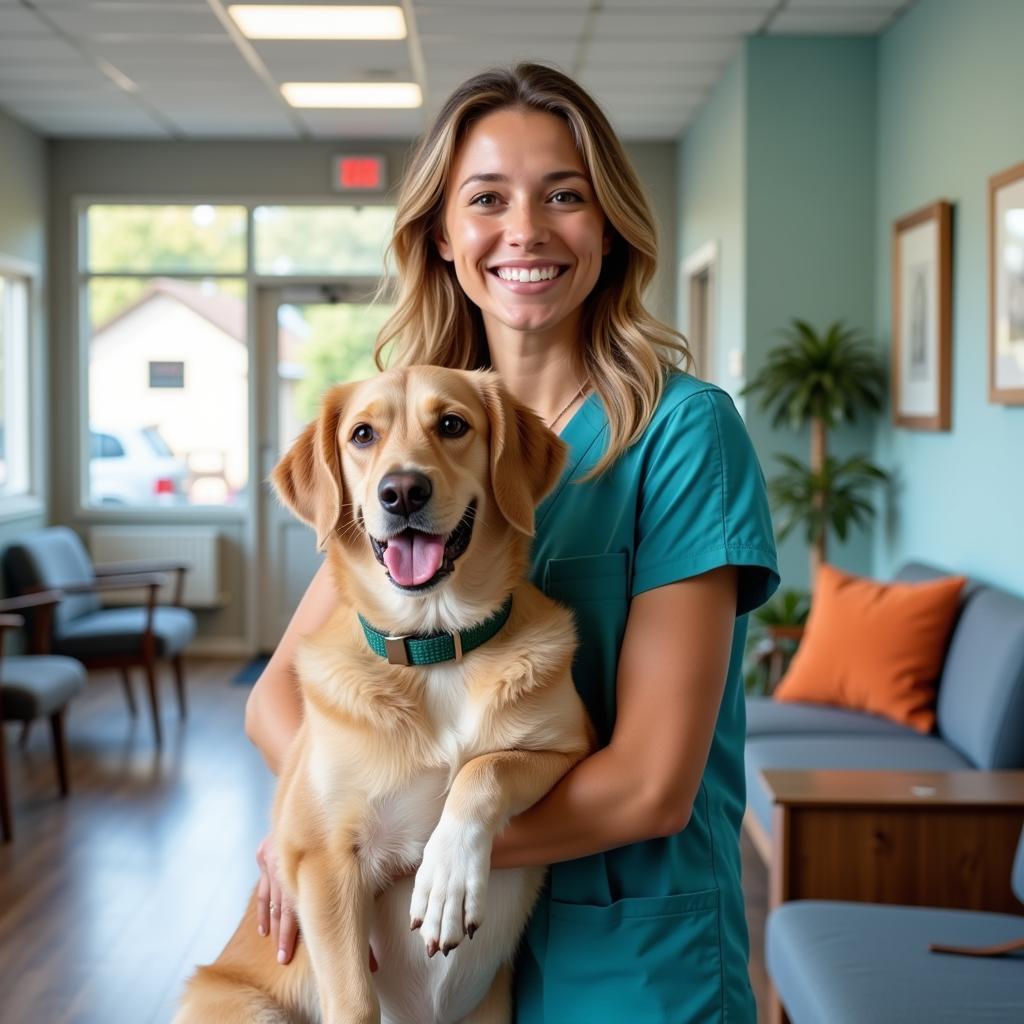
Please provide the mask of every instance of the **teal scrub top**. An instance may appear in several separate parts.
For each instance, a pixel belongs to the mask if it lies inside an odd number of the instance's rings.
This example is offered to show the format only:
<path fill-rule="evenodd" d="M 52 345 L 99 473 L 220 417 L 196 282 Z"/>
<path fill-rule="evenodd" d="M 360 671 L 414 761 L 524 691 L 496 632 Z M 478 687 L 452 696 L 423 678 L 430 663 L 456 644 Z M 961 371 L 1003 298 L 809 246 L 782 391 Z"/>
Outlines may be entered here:
<path fill-rule="evenodd" d="M 520 947 L 514 976 L 517 1024 L 698 1024 L 755 1024 L 756 1012 L 748 975 L 748 941 L 740 879 L 739 833 L 745 802 L 743 759 L 745 723 L 741 666 L 748 613 L 768 599 L 780 582 L 763 475 L 742 420 L 727 393 L 681 372 L 668 375 L 663 396 L 644 434 L 600 478 L 578 482 L 606 450 L 608 426 L 601 398 L 592 393 L 562 432 L 571 454 L 561 480 L 537 510 L 532 566 L 533 583 L 574 610 L 580 641 L 572 675 L 604 746 L 614 728 L 616 668 L 632 596 L 730 563 L 739 567 L 739 598 L 728 675 L 710 752 L 689 823 L 681 833 L 554 865 Z"/>

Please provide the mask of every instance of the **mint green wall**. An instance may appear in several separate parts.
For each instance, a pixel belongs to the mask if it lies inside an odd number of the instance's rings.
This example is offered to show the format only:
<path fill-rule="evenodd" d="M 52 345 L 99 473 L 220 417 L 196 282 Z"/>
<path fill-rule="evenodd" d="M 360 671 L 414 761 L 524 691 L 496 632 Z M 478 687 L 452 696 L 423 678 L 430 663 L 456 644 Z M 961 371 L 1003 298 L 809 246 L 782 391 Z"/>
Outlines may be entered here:
<path fill-rule="evenodd" d="M 876 39 L 765 36 L 746 41 L 746 366 L 749 379 L 764 365 L 768 351 L 780 341 L 777 331 L 797 315 L 820 329 L 838 318 L 870 334 L 874 318 L 874 185 L 876 122 Z M 784 451 L 808 461 L 809 435 L 774 429 L 754 398 L 747 401 L 746 419 L 768 477 L 775 473 L 774 453 Z M 831 562 L 860 573 L 870 570 L 871 536 L 868 532 L 853 534 L 844 545 L 831 540 L 827 556 Z M 795 533 L 780 547 L 780 566 L 786 586 L 807 587 L 808 578 L 807 546 Z M 830 450 L 838 456 L 870 453 L 874 423 L 866 420 L 861 424 L 837 429 L 830 437 Z"/>
<path fill-rule="evenodd" d="M 881 338 L 890 339 L 890 234 L 892 221 L 940 197 L 953 202 L 953 334 L 952 429 L 949 433 L 908 431 L 885 424 L 877 439 L 877 458 L 898 467 L 900 482 L 889 523 L 876 535 L 875 570 L 884 577 L 906 559 L 920 558 L 1024 592 L 1024 407 L 996 406 L 987 401 L 987 177 L 1024 159 L 1024 4 L 1017 0 L 922 0 L 881 39 L 879 54 L 878 210 L 876 220 L 876 330 Z"/>
<path fill-rule="evenodd" d="M 689 319 L 688 298 L 679 274 L 681 263 L 710 241 L 718 245 L 717 277 L 713 313 L 716 323 L 713 380 L 731 392 L 741 406 L 738 391 L 743 381 L 729 374 L 728 351 L 744 351 L 745 262 L 745 56 L 741 50 L 717 84 L 711 96 L 679 144 L 678 173 L 679 196 L 677 281 L 678 293 L 678 324 L 685 333 Z"/>

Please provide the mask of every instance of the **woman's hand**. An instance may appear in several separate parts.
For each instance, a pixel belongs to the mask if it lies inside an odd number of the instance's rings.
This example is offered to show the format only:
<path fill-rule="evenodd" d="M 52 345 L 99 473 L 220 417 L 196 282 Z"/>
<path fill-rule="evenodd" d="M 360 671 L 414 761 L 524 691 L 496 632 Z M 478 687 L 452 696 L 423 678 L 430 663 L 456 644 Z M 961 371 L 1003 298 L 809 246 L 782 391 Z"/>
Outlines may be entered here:
<path fill-rule="evenodd" d="M 277 857 L 273 842 L 273 834 L 269 833 L 258 846 L 256 857 L 260 872 L 257 894 L 257 923 L 260 936 L 272 935 L 277 946 L 277 959 L 282 964 L 288 964 L 293 956 L 299 933 L 298 920 L 294 908 L 279 884 Z"/>
<path fill-rule="evenodd" d="M 298 918 L 293 907 L 279 884 L 277 868 L 277 859 L 273 841 L 273 834 L 269 833 L 258 846 L 256 857 L 260 872 L 257 894 L 257 919 L 258 931 L 261 936 L 272 934 L 278 948 L 278 962 L 286 965 L 291 961 L 299 936 Z M 369 951 L 369 967 L 371 972 L 377 972 L 378 965 L 371 947 Z"/>

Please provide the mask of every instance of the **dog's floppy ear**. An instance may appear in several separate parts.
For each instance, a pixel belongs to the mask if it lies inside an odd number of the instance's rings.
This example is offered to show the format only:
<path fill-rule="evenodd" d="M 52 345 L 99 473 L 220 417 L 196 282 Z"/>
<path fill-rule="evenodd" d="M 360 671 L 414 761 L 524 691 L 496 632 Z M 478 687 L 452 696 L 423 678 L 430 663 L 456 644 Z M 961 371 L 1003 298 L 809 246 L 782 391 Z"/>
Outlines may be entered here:
<path fill-rule="evenodd" d="M 280 498 L 301 520 L 315 528 L 319 550 L 323 549 L 327 539 L 338 527 L 345 498 L 337 433 L 346 402 L 353 384 L 335 385 L 323 398 L 320 415 L 305 428 L 271 473 L 271 480 Z"/>
<path fill-rule="evenodd" d="M 477 381 L 481 397 L 490 422 L 490 470 L 493 493 L 499 509 L 506 520 L 516 529 L 530 536 L 534 534 L 534 507 L 557 482 L 565 462 L 567 447 L 544 423 L 538 415 L 511 397 L 496 374 L 482 371 Z"/>

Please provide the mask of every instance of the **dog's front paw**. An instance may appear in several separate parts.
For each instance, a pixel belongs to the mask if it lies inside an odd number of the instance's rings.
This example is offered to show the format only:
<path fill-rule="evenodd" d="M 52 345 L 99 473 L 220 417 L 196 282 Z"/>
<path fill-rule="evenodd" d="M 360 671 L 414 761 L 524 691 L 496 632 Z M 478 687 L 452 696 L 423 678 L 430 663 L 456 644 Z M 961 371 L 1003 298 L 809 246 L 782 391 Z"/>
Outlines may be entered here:
<path fill-rule="evenodd" d="M 446 955 L 458 945 L 464 935 L 472 936 L 482 922 L 490 865 L 492 835 L 477 823 L 458 822 L 444 813 L 424 849 L 422 861 L 416 875 L 411 905 L 411 929 L 420 929 L 429 957 L 433 956 L 439 949 Z"/>

